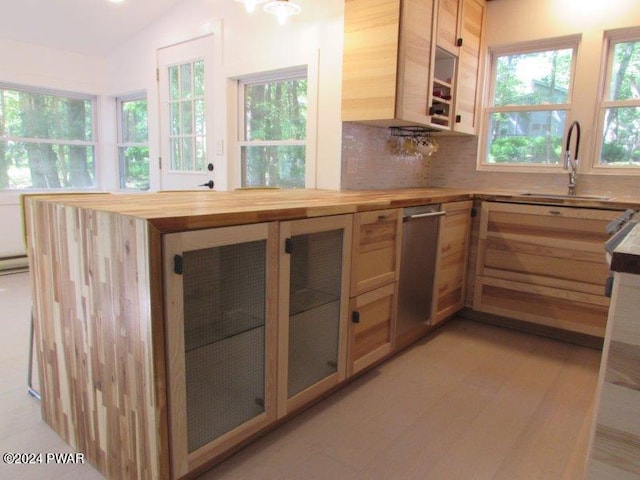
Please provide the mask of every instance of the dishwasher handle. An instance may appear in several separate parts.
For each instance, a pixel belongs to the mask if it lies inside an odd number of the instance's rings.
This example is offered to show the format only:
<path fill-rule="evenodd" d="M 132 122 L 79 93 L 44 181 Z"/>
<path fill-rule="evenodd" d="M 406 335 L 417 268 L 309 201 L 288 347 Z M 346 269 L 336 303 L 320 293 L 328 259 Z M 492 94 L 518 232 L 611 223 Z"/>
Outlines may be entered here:
<path fill-rule="evenodd" d="M 416 219 L 431 217 L 442 216 L 446 215 L 446 211 L 438 211 L 434 212 L 431 212 L 412 215 L 403 218 L 403 221 L 407 221 L 411 220 Z"/>

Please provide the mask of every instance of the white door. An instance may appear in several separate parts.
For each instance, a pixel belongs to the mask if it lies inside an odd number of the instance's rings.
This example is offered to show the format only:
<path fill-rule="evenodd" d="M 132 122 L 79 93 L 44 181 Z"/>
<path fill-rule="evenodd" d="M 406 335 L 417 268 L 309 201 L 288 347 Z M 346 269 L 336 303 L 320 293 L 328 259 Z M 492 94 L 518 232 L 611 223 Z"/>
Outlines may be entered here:
<path fill-rule="evenodd" d="M 203 37 L 163 48 L 158 50 L 158 71 L 160 111 L 160 141 L 161 161 L 160 184 L 162 190 L 186 190 L 215 188 L 214 143 L 213 98 L 214 35 L 208 35 Z"/>

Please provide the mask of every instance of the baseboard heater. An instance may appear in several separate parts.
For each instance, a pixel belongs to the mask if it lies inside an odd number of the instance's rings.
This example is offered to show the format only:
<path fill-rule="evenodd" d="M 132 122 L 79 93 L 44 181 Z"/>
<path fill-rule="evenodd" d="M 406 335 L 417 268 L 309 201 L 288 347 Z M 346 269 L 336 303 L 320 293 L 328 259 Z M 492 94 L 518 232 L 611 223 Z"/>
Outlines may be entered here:
<path fill-rule="evenodd" d="M 28 268 L 28 257 L 25 255 L 16 255 L 10 256 L 0 257 L 0 273 L 6 273 L 20 271 L 26 271 Z"/>

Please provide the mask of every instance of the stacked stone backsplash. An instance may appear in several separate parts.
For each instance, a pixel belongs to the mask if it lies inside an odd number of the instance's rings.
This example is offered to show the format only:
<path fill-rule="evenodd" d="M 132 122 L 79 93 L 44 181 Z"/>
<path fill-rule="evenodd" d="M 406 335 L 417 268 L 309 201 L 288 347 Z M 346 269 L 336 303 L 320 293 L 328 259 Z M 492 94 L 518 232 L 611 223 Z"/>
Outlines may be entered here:
<path fill-rule="evenodd" d="M 414 157 L 398 155 L 389 145 L 390 135 L 388 129 L 343 122 L 341 188 L 345 190 L 437 187 L 481 189 L 493 189 L 555 193 L 565 193 L 567 189 L 568 173 L 517 173 L 476 171 L 478 136 L 436 136 L 440 149 L 435 155 L 418 160 Z M 640 196 L 640 176 L 578 174 L 577 194 L 617 197 L 628 195 Z"/>
<path fill-rule="evenodd" d="M 388 129 L 352 123 L 343 123 L 342 138 L 342 160 L 341 189 L 346 190 L 378 189 L 423 188 L 431 186 L 431 158 L 426 156 L 419 160 L 416 156 L 400 155 L 392 147 L 396 142 L 390 142 L 391 138 Z"/>

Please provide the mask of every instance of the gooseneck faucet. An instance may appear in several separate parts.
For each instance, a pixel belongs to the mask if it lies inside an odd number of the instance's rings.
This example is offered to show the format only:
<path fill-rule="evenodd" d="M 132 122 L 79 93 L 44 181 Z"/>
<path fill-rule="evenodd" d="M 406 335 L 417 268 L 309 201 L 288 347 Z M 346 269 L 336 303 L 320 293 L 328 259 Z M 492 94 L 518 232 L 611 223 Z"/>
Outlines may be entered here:
<path fill-rule="evenodd" d="M 578 121 L 573 121 L 570 125 L 567 134 L 565 150 L 564 166 L 564 170 L 570 170 L 569 174 L 568 195 L 575 195 L 576 191 L 576 178 L 578 163 L 578 156 L 580 140 L 580 125 Z M 575 154 L 572 160 L 571 156 L 570 145 L 574 128 L 576 132 Z"/>

